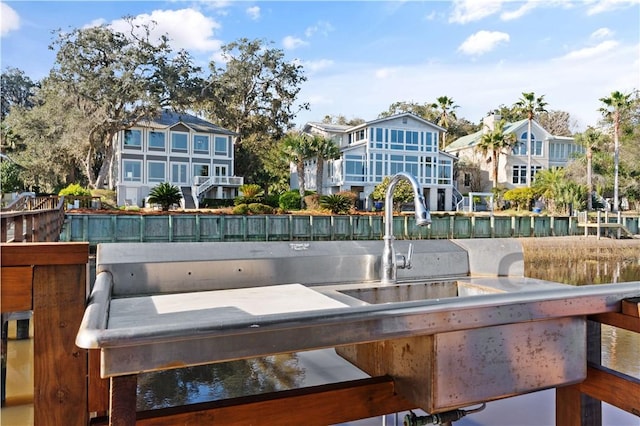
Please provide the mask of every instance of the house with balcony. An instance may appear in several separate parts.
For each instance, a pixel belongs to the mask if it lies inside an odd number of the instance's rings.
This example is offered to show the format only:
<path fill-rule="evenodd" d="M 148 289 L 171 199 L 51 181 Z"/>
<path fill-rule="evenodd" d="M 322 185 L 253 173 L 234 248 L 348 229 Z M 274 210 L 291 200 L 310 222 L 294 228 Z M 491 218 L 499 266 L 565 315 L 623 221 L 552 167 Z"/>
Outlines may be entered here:
<path fill-rule="evenodd" d="M 201 202 L 206 198 L 220 199 L 233 198 L 238 195 L 238 189 L 243 183 L 243 178 L 234 176 L 234 133 L 198 117 L 165 109 L 157 118 L 142 120 L 130 128 L 119 132 L 114 139 L 116 158 L 115 165 L 117 197 L 117 205 L 133 205 L 142 206 L 151 189 L 162 182 L 169 182 L 179 187 L 183 195 L 184 208 L 198 208 Z"/>
<path fill-rule="evenodd" d="M 460 159 L 460 164 L 466 167 L 460 167 L 456 183 L 458 190 L 464 194 L 475 191 L 490 192 L 493 186 L 492 176 L 493 170 L 490 153 L 483 153 L 478 149 L 478 145 L 483 135 L 494 130 L 494 125 L 502 118 L 497 114 L 491 114 L 483 119 L 483 125 L 480 131 L 460 138 L 447 145 L 444 150 Z M 553 135 L 546 130 L 534 119 L 531 124 L 531 181 L 538 171 L 555 167 L 563 167 L 577 154 L 585 153 L 584 147 L 576 144 L 573 138 Z M 497 186 L 509 189 L 526 186 L 527 180 L 528 151 L 527 147 L 528 135 L 528 120 L 524 119 L 513 123 L 506 123 L 504 127 L 504 134 L 515 134 L 516 142 L 512 150 L 500 154 L 498 168 Z M 472 175 L 474 169 L 480 173 L 479 178 L 475 180 Z"/>
<path fill-rule="evenodd" d="M 412 113 L 403 113 L 370 121 L 354 126 L 349 126 L 312 122 L 306 123 L 301 131 L 308 134 L 317 134 L 331 139 L 340 147 L 340 159 L 327 161 L 324 167 L 324 175 L 321 182 L 316 182 L 316 167 L 315 160 L 308 161 L 305 165 L 305 180 L 307 189 L 316 190 L 321 186 L 323 194 L 330 194 L 342 191 L 352 191 L 359 195 L 358 209 L 369 210 L 373 207 L 372 192 L 376 186 L 386 177 L 402 171 L 413 174 L 421 186 L 426 201 L 430 210 L 448 211 L 453 209 L 455 205 L 453 178 L 454 155 L 439 150 L 439 135 L 444 129 Z M 291 170 L 291 187 L 296 188 L 298 184 L 297 173 L 294 166 Z"/>

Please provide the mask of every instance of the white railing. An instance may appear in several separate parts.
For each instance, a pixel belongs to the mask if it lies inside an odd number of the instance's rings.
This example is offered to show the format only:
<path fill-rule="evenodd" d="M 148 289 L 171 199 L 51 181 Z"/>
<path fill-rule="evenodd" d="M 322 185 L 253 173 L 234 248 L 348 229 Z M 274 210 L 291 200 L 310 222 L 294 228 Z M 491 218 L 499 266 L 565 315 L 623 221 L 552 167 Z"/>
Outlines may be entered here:
<path fill-rule="evenodd" d="M 243 185 L 244 181 L 244 177 L 230 176 L 195 176 L 193 179 L 192 189 L 192 193 L 198 198 L 202 194 L 209 190 L 212 186 L 229 186 L 238 187 Z"/>

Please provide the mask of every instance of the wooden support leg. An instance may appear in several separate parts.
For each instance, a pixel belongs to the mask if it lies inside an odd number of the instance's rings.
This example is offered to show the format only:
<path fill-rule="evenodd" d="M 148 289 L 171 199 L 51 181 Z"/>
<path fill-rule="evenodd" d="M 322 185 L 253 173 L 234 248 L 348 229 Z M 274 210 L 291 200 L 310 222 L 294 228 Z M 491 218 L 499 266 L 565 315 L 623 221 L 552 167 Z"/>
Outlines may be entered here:
<path fill-rule="evenodd" d="M 136 399 L 137 375 L 128 375 L 124 376 L 112 377 L 110 381 L 110 405 L 109 426 L 134 426 L 136 422 Z"/>

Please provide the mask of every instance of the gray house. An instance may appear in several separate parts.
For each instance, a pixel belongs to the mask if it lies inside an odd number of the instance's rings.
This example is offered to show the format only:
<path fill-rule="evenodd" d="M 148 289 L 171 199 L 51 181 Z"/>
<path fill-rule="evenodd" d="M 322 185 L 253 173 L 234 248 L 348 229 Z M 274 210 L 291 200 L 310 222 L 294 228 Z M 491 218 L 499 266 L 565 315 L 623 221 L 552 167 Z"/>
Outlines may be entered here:
<path fill-rule="evenodd" d="M 315 122 L 308 122 L 303 128 L 303 132 L 310 134 L 318 134 L 331 139 L 339 146 L 341 154 L 340 159 L 328 161 L 325 167 L 322 182 L 316 182 L 315 172 L 316 168 L 315 160 L 308 161 L 305 165 L 305 176 L 308 189 L 315 190 L 321 185 L 324 195 L 343 191 L 352 191 L 359 195 L 359 208 L 366 210 L 372 209 L 373 202 L 371 195 L 376 185 L 380 184 L 386 176 L 391 176 L 401 171 L 413 174 L 421 185 L 426 202 L 431 210 L 449 211 L 455 207 L 453 176 L 453 167 L 455 156 L 439 150 L 439 135 L 444 129 L 411 113 L 404 113 L 370 121 L 354 126 L 345 126 Z M 292 188 L 297 188 L 298 182 L 296 169 L 292 166 L 290 183 Z"/>
<path fill-rule="evenodd" d="M 169 182 L 179 187 L 183 193 L 184 208 L 197 208 L 204 198 L 224 199 L 237 197 L 239 187 L 243 184 L 243 178 L 234 176 L 234 139 L 235 133 L 198 117 L 165 109 L 159 116 L 153 119 L 141 121 L 129 129 L 121 131 L 115 136 L 117 201 L 118 205 L 133 205 L 142 206 L 151 188 L 163 182 Z"/>

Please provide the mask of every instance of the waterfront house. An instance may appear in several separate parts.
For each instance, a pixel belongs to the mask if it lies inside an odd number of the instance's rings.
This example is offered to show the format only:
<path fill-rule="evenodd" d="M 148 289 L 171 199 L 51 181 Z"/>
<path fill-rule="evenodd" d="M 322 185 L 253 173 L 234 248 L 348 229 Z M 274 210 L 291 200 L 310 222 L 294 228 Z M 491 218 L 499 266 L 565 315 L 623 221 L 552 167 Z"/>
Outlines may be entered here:
<path fill-rule="evenodd" d="M 302 130 L 308 134 L 317 134 L 331 139 L 340 147 L 340 158 L 336 160 L 329 160 L 325 166 L 322 182 L 315 182 L 316 161 L 313 159 L 306 162 L 305 167 L 306 189 L 317 190 L 321 184 L 323 194 L 330 194 L 342 191 L 351 191 L 358 194 L 358 208 L 368 210 L 372 209 L 373 201 L 371 195 L 376 185 L 380 184 L 386 176 L 391 176 L 401 171 L 413 174 L 421 186 L 426 201 L 430 210 L 449 211 L 455 207 L 453 176 L 454 155 L 439 150 L 439 135 L 444 129 L 412 113 L 402 113 L 351 126 L 312 122 L 306 123 Z M 298 188 L 297 173 L 294 166 L 291 170 L 291 188 Z"/>
<path fill-rule="evenodd" d="M 234 139 L 235 133 L 198 117 L 185 113 L 179 113 L 165 109 L 158 117 L 141 121 L 131 128 L 120 131 L 115 137 L 117 201 L 118 205 L 133 205 L 142 206 L 151 189 L 162 182 L 169 182 L 179 187 L 183 195 L 184 207 L 198 207 L 204 198 L 224 199 L 233 198 L 238 195 L 238 189 L 243 183 L 243 178 L 234 176 Z"/>
<path fill-rule="evenodd" d="M 483 135 L 494 130 L 494 125 L 502 118 L 497 114 L 491 114 L 484 118 L 481 131 L 459 138 L 446 147 L 445 151 L 460 159 L 460 164 L 456 185 L 460 192 L 465 193 L 477 191 L 490 191 L 493 185 L 492 174 L 491 153 L 483 153 L 477 147 Z M 571 158 L 576 154 L 584 153 L 584 148 L 577 144 L 572 137 L 555 136 L 543 128 L 537 121 L 533 120 L 531 128 L 531 173 L 532 179 L 538 171 L 555 167 L 564 167 Z M 501 153 L 498 162 L 498 186 L 510 189 L 527 185 L 527 178 L 526 173 L 528 161 L 527 147 L 528 133 L 528 120 L 524 119 L 513 123 L 505 123 L 504 128 L 504 134 L 514 134 L 516 138 L 515 146 L 511 151 Z M 474 179 L 473 170 L 480 171 L 479 179 Z"/>

